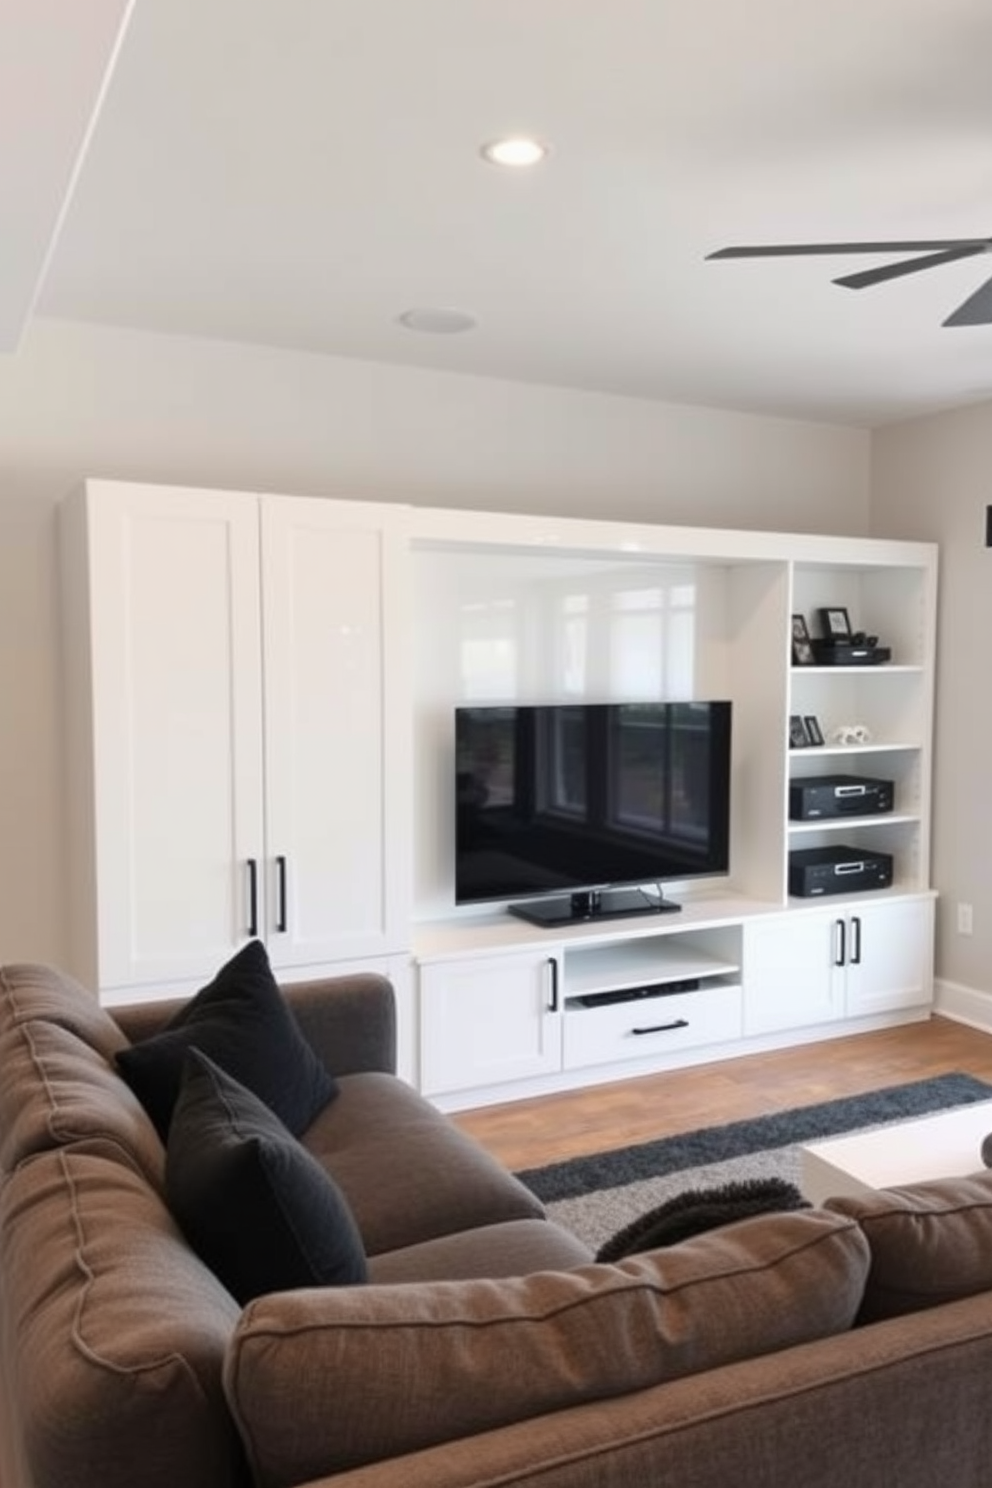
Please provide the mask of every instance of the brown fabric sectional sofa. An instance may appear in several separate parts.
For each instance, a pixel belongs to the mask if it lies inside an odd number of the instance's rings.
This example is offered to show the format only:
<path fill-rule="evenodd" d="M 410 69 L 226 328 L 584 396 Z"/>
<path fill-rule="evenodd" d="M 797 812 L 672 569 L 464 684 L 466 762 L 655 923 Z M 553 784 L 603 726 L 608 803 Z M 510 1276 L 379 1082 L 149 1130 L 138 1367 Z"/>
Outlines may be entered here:
<path fill-rule="evenodd" d="M 168 1204 L 170 1150 L 121 1071 L 121 1051 L 161 1036 L 182 1007 L 167 1000 L 109 1013 L 81 986 L 51 968 L 19 965 L 0 969 L 0 1278 L 3 1332 L 3 1488 L 289 1488 L 300 1483 L 338 1488 L 631 1488 L 659 1484 L 761 1488 L 924 1488 L 992 1483 L 992 1180 L 980 1176 L 813 1210 L 754 1218 L 670 1248 L 600 1266 L 576 1239 L 547 1220 L 532 1194 L 394 1075 L 393 989 L 379 976 L 353 976 L 284 989 L 298 1029 L 336 1083 L 336 1093 L 301 1134 L 300 1145 L 336 1182 L 360 1234 L 368 1280 L 356 1285 L 293 1286 L 239 1301 L 185 1238 Z M 252 1246 L 267 1238 L 249 1224 L 234 1232 Z"/>

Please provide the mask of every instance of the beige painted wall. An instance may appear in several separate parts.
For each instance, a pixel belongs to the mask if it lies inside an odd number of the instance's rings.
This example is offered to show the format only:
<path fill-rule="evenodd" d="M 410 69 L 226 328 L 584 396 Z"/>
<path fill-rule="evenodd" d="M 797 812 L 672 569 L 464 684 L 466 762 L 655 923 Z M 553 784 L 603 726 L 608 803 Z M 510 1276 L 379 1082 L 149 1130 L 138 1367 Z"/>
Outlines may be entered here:
<path fill-rule="evenodd" d="M 941 548 L 934 789 L 933 882 L 939 891 L 937 969 L 940 980 L 992 995 L 992 645 L 992 550 L 985 547 L 985 509 L 992 501 L 992 402 L 879 429 L 873 436 L 871 516 L 872 534 L 938 541 Z M 973 905 L 974 933 L 969 937 L 957 933 L 957 904 Z"/>
<path fill-rule="evenodd" d="M 602 396 L 254 348 L 39 321 L 17 356 L 0 359 L 0 690 L 0 960 L 61 960 L 63 931 L 55 508 L 63 492 L 88 475 L 411 502 L 434 505 L 793 531 L 862 534 L 868 530 L 870 435 L 862 430 Z"/>

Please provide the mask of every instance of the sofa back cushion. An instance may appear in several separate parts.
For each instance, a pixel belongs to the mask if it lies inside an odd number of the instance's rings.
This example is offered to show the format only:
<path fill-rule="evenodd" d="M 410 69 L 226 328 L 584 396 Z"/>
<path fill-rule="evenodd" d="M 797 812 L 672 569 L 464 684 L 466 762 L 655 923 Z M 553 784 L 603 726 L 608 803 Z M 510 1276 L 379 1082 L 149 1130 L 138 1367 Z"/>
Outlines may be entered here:
<path fill-rule="evenodd" d="M 0 967 L 0 1173 L 10 1172 L 27 1157 L 77 1141 L 105 1138 L 114 1143 L 161 1189 L 164 1179 L 164 1148 L 144 1108 L 117 1071 L 113 1060 L 128 1042 L 112 1018 L 78 982 L 50 968 L 22 965 Z"/>
<path fill-rule="evenodd" d="M 829 1199 L 826 1209 L 856 1220 L 866 1235 L 871 1253 L 871 1265 L 859 1321 L 868 1322 L 909 1313 L 992 1290 L 992 1172 L 981 1172 L 976 1175 L 923 1182 L 903 1187 Z"/>
<path fill-rule="evenodd" d="M 110 1061 L 128 1041 L 113 1018 L 100 1004 L 95 994 L 69 975 L 49 966 L 24 963 L 0 966 L 0 1024 L 19 1023 L 38 1020 L 57 1025 L 72 1033 L 81 1041 Z"/>
<path fill-rule="evenodd" d="M 34 1488 L 78 1488 L 81 1481 L 111 1488 L 231 1488 L 244 1482 L 244 1460 L 221 1392 L 221 1362 L 240 1309 L 185 1243 L 161 1199 L 111 1145 L 94 1143 L 89 1151 L 78 1147 L 45 1152 L 23 1164 L 7 1181 L 0 1196 L 0 1246 L 5 1254 L 3 1310 L 6 1355 L 14 1361 L 13 1414 L 19 1423 Z"/>
<path fill-rule="evenodd" d="M 761 1217 L 613 1265 L 594 1265 L 505 1279 L 280 1293 L 258 1299 L 245 1309 L 225 1363 L 224 1385 L 257 1482 L 263 1488 L 293 1484 L 579 1404 L 618 1395 L 844 1330 L 857 1315 L 868 1267 L 867 1245 L 856 1225 L 837 1216 L 811 1212 Z"/>

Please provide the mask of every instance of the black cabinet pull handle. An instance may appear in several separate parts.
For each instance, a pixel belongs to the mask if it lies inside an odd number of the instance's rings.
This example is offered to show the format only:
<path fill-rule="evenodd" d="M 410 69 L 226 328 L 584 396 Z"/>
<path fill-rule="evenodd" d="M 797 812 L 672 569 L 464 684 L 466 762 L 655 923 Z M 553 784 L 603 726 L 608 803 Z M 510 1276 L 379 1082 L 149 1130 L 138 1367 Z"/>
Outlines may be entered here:
<path fill-rule="evenodd" d="M 636 1027 L 631 1030 L 632 1034 L 639 1036 L 647 1035 L 660 1032 L 671 1031 L 685 1028 L 689 1026 L 688 1020 L 681 1018 L 668 1023 L 647 1027 Z"/>
<path fill-rule="evenodd" d="M 247 861 L 249 894 L 248 935 L 254 938 L 258 933 L 258 867 L 256 858 L 249 858 Z"/>
<path fill-rule="evenodd" d="M 834 964 L 839 967 L 844 966 L 846 962 L 846 926 L 843 919 L 836 919 L 835 926 L 836 935 L 835 940 L 836 950 Z"/>
<path fill-rule="evenodd" d="M 557 1013 L 559 1005 L 558 970 L 558 966 L 557 959 L 553 957 L 548 959 L 548 964 L 550 976 L 551 990 L 551 999 L 548 1007 L 548 1011 Z"/>
<path fill-rule="evenodd" d="M 288 930 L 287 909 L 287 858 L 283 855 L 278 855 L 276 859 L 277 873 L 277 888 L 278 902 L 276 931 L 283 934 Z"/>
<path fill-rule="evenodd" d="M 851 964 L 857 965 L 861 963 L 861 919 L 857 916 L 853 916 L 851 920 L 852 932 L 852 943 Z"/>

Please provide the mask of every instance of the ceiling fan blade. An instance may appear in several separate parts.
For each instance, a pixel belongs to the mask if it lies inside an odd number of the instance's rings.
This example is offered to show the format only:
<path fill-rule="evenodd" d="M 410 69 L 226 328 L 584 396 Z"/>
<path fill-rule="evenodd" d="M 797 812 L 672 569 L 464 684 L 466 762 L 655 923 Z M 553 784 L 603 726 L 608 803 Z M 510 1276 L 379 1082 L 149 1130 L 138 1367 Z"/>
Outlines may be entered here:
<path fill-rule="evenodd" d="M 989 279 L 967 299 L 943 322 L 943 326 L 974 326 L 992 324 L 992 279 Z"/>
<path fill-rule="evenodd" d="M 706 256 L 708 260 L 750 257 L 831 254 L 921 252 L 966 248 L 978 250 L 992 244 L 992 238 L 958 238 L 946 240 L 919 240 L 913 241 L 810 244 L 786 244 L 734 246 L 714 251 Z"/>
<path fill-rule="evenodd" d="M 971 245 L 958 247 L 866 271 L 862 271 L 834 279 L 833 283 L 855 289 L 863 288 L 929 268 L 979 254 L 985 251 L 984 245 L 975 246 Z"/>

